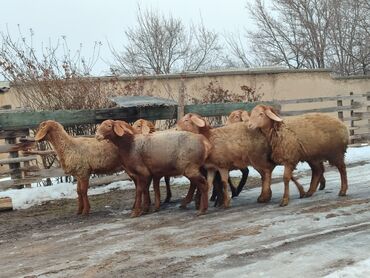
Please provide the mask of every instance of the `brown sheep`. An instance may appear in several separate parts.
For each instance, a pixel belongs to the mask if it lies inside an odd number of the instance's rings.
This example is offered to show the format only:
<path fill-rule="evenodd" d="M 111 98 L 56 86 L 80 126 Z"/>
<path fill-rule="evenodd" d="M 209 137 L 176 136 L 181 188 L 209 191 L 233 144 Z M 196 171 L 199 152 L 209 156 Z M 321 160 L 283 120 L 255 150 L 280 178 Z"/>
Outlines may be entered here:
<path fill-rule="evenodd" d="M 204 166 L 208 174 L 208 184 L 212 184 L 211 182 L 216 171 L 220 171 L 223 188 L 223 193 L 224 207 L 229 206 L 229 198 L 227 194 L 227 189 L 228 171 L 235 169 L 243 169 L 250 165 L 254 167 L 260 174 L 262 179 L 262 191 L 257 200 L 259 202 L 268 202 L 271 198 L 271 174 L 276 165 L 270 160 L 271 150 L 266 139 L 261 132 L 257 131 L 250 132 L 246 122 L 240 122 L 217 128 L 211 128 L 208 123 L 207 120 L 196 114 L 192 113 L 188 113 L 178 121 L 177 126 L 178 130 L 185 130 L 204 135 L 210 141 L 213 146 Z M 193 186 L 189 191 L 183 202 L 184 207 L 191 201 L 194 188 Z M 301 198 L 305 195 L 303 188 L 293 176 L 292 180 L 297 187 Z"/>
<path fill-rule="evenodd" d="M 121 164 L 119 158 L 118 148 L 110 142 L 106 141 L 99 142 L 94 138 L 84 138 L 72 137 L 66 132 L 61 124 L 55 121 L 50 120 L 40 123 L 35 137 L 36 141 L 46 140 L 50 142 L 57 155 L 61 165 L 65 173 L 72 175 L 77 179 L 78 209 L 77 213 L 87 215 L 90 210 L 90 206 L 87 194 L 89 183 L 89 178 L 92 173 L 103 174 L 115 172 L 121 169 Z"/>
<path fill-rule="evenodd" d="M 152 133 L 156 131 L 154 123 L 150 121 L 143 119 L 137 119 L 132 126 L 134 130 L 135 134 L 147 134 Z M 171 199 L 172 195 L 172 194 L 170 186 L 170 177 L 166 176 L 165 178 L 166 190 L 166 197 L 164 201 L 164 203 L 169 203 Z M 159 209 L 158 204 L 156 204 L 156 208 L 157 210 Z M 160 191 L 159 193 L 155 192 L 155 194 L 160 194 Z"/>
<path fill-rule="evenodd" d="M 238 122 L 249 122 L 250 116 L 250 112 L 243 110 L 235 110 L 230 114 L 226 123 L 226 124 L 230 124 Z M 240 193 L 244 186 L 248 175 L 248 168 L 241 170 L 243 174 L 240 182 L 237 188 L 237 194 L 236 196 Z M 319 190 L 321 190 L 325 189 L 325 187 L 326 181 L 324 176 L 323 174 L 320 180 L 320 185 Z M 324 169 L 324 167 L 322 164 L 322 169 Z"/>
<path fill-rule="evenodd" d="M 289 182 L 292 176 L 292 172 L 300 161 L 307 161 L 312 170 L 312 177 L 309 190 L 305 196 L 310 197 L 316 190 L 324 169 L 322 162 L 327 160 L 339 170 L 341 178 L 341 188 L 339 193 L 340 197 L 345 195 L 348 187 L 346 168 L 344 161 L 344 157 L 349 141 L 349 133 L 345 124 L 338 119 L 322 113 L 312 113 L 294 117 L 284 120 L 278 116 L 271 106 L 258 105 L 252 110 L 248 126 L 252 130 L 261 130 L 267 139 L 272 149 L 271 159 L 278 164 L 284 165 L 284 195 L 280 205 L 285 206 L 289 201 Z"/>
<path fill-rule="evenodd" d="M 202 214 L 206 212 L 208 207 L 208 188 L 207 181 L 201 174 L 199 169 L 204 163 L 212 147 L 208 140 L 203 136 L 186 132 L 171 131 L 163 132 L 156 132 L 148 135 L 138 134 L 134 134 L 133 128 L 127 123 L 123 121 L 106 120 L 97 128 L 96 137 L 99 140 L 107 139 L 113 142 L 119 149 L 121 163 L 128 175 L 134 180 L 136 187 L 136 194 L 132 216 L 133 218 L 149 210 L 146 200 L 148 199 L 147 188 L 151 179 L 156 180 L 163 176 L 172 176 L 183 175 L 188 178 L 193 185 L 197 187 L 201 194 L 200 208 L 198 214 Z M 144 207 L 142 207 L 142 195 L 144 195 Z"/>

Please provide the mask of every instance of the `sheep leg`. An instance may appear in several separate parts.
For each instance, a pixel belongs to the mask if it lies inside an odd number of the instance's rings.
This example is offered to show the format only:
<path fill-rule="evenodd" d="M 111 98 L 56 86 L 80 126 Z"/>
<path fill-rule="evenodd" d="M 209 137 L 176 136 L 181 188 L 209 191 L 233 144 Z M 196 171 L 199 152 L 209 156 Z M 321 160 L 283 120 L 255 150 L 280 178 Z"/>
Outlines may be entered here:
<path fill-rule="evenodd" d="M 215 196 L 214 201 L 214 207 L 221 206 L 223 203 L 223 187 L 220 173 L 218 170 L 215 174 L 213 182 L 213 193 Z M 211 199 L 212 201 L 212 198 Z"/>
<path fill-rule="evenodd" d="M 236 196 L 237 196 L 237 189 L 233 183 L 230 177 L 229 176 L 228 181 L 229 187 L 231 191 L 232 195 L 232 198 Z"/>
<path fill-rule="evenodd" d="M 142 210 L 142 197 L 147 188 L 148 180 L 151 180 L 142 177 L 138 177 L 136 180 L 136 194 L 134 208 L 131 214 L 131 217 L 137 217 L 141 215 L 143 211 Z"/>
<path fill-rule="evenodd" d="M 77 214 L 81 214 L 83 210 L 83 200 L 81 190 L 81 186 L 80 179 L 78 179 L 77 182 L 77 186 L 78 202 L 78 207 Z"/>
<path fill-rule="evenodd" d="M 188 177 L 191 182 L 191 183 L 196 184 L 200 195 L 200 204 L 199 209 L 197 214 L 198 216 L 206 213 L 208 208 L 208 185 L 206 179 L 201 175 L 197 176 L 194 176 Z"/>
<path fill-rule="evenodd" d="M 344 157 L 340 157 L 342 158 L 338 160 L 340 161 L 334 164 L 338 169 L 340 173 L 341 179 L 341 187 L 340 191 L 338 195 L 341 196 L 345 196 L 348 188 L 348 184 L 346 168 L 344 161 Z"/>
<path fill-rule="evenodd" d="M 164 203 L 169 203 L 171 199 L 172 195 L 171 189 L 170 186 L 170 177 L 166 176 L 165 178 L 166 188 L 166 200 L 165 198 Z"/>
<path fill-rule="evenodd" d="M 268 170 L 261 170 L 261 169 L 257 171 L 260 173 L 262 182 L 262 188 L 261 193 L 257 200 L 258 203 L 265 203 L 270 201 L 272 196 L 271 185 L 271 178 L 272 170 L 266 169 Z"/>
<path fill-rule="evenodd" d="M 326 180 L 323 174 L 320 180 L 320 185 L 319 190 L 324 190 L 326 185 Z"/>
<path fill-rule="evenodd" d="M 88 189 L 89 182 L 89 178 L 83 178 L 85 179 L 81 179 L 80 186 L 81 193 L 83 204 L 83 209 L 82 214 L 84 215 L 88 215 L 90 210 L 90 206 L 87 193 Z"/>
<path fill-rule="evenodd" d="M 228 208 L 230 204 L 230 196 L 229 198 L 227 187 L 228 189 L 228 183 L 229 173 L 228 169 L 221 169 L 219 170 L 221 177 L 222 184 L 223 190 L 223 208 Z"/>
<path fill-rule="evenodd" d="M 241 173 L 242 171 L 242 177 L 236 189 L 235 195 L 233 191 L 232 192 L 232 198 L 233 198 L 239 195 L 243 189 L 245 185 L 249 174 L 249 170 L 248 168 L 240 169 Z"/>
<path fill-rule="evenodd" d="M 288 205 L 289 201 L 289 183 L 292 177 L 292 174 L 294 167 L 285 166 L 284 171 L 283 179 L 284 181 L 284 193 L 283 198 L 280 203 L 280 206 L 284 206 Z"/>
<path fill-rule="evenodd" d="M 305 195 L 305 197 L 311 197 L 316 191 L 320 180 L 323 175 L 324 170 L 322 162 L 313 161 L 315 162 L 313 162 L 311 161 L 307 163 L 310 165 L 310 166 L 312 170 L 312 176 L 309 190 L 308 191 Z"/>
<path fill-rule="evenodd" d="M 158 211 L 160 208 L 160 178 L 156 177 L 154 177 L 153 180 L 153 185 L 155 196 L 155 211 Z"/>
<path fill-rule="evenodd" d="M 150 209 L 150 206 L 151 202 L 149 189 L 151 184 L 152 179 L 153 181 L 153 185 L 154 191 L 156 194 L 156 190 L 154 186 L 154 179 L 150 178 L 149 178 L 144 189 L 143 190 L 143 198 L 142 209 L 143 213 L 148 213 Z M 159 180 L 158 179 L 158 184 L 159 184 Z M 158 186 L 158 191 L 159 189 L 159 185 Z"/>
<path fill-rule="evenodd" d="M 297 188 L 300 194 L 300 198 L 303 198 L 305 195 L 306 194 L 303 187 L 293 175 L 291 179 L 293 181 Z"/>
<path fill-rule="evenodd" d="M 190 183 L 190 186 L 188 192 L 186 196 L 182 201 L 180 207 L 181 208 L 185 209 L 188 203 L 189 204 L 191 202 L 194 195 L 195 189 L 196 189 L 196 185 L 192 183 Z"/>

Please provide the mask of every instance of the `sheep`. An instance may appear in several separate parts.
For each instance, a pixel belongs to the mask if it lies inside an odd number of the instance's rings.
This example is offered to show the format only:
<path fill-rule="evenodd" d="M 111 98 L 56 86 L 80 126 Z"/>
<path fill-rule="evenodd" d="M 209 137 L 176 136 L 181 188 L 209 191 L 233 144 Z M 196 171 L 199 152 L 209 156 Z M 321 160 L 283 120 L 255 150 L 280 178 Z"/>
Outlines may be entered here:
<path fill-rule="evenodd" d="M 211 185 L 216 171 L 219 171 L 221 177 L 223 189 L 223 205 L 225 208 L 229 206 L 229 197 L 227 193 L 228 172 L 233 169 L 242 169 L 253 164 L 261 175 L 263 181 L 262 192 L 258 199 L 259 202 L 268 202 L 271 198 L 271 191 L 270 187 L 271 181 L 271 175 L 274 165 L 269 159 L 269 147 L 261 132 L 257 131 L 250 131 L 245 123 L 241 122 L 217 128 L 211 128 L 206 120 L 194 113 L 188 113 L 177 122 L 177 128 L 180 130 L 185 130 L 204 135 L 210 141 L 213 146 L 204 166 L 207 171 L 208 184 Z M 185 207 L 191 201 L 194 188 L 190 189 L 181 206 Z"/>
<path fill-rule="evenodd" d="M 147 134 L 155 132 L 155 124 L 150 121 L 143 119 L 138 119 L 138 120 L 134 122 L 132 126 L 134 130 L 135 134 Z M 169 203 L 171 199 L 172 195 L 171 189 L 170 186 L 170 178 L 169 176 L 165 176 L 166 192 L 166 199 L 165 197 L 164 203 Z M 156 204 L 156 208 L 157 210 L 159 209 L 158 204 Z M 156 192 L 155 192 L 155 194 L 161 194 Z"/>
<path fill-rule="evenodd" d="M 309 189 L 305 197 L 310 197 L 316 190 L 320 179 L 324 171 L 322 162 L 327 160 L 339 170 L 341 178 L 341 188 L 339 192 L 339 196 L 345 196 L 347 191 L 348 186 L 346 168 L 344 161 L 345 154 L 349 140 L 349 133 L 345 124 L 338 119 L 322 113 L 310 113 L 284 120 L 278 116 L 271 106 L 258 105 L 252 110 L 248 126 L 252 130 L 261 130 L 268 141 L 272 149 L 271 159 L 278 164 L 284 165 L 284 194 L 281 202 L 281 206 L 286 206 L 289 201 L 289 181 L 292 177 L 292 173 L 299 161 L 304 161 L 308 162 L 312 170 L 312 177 Z"/>
<path fill-rule="evenodd" d="M 99 142 L 94 138 L 84 138 L 72 137 L 66 132 L 61 124 L 55 121 L 49 120 L 40 123 L 37 133 L 35 135 L 35 140 L 38 141 L 46 140 L 50 142 L 57 155 L 60 162 L 61 166 L 66 174 L 73 175 L 77 180 L 78 207 L 77 214 L 89 215 L 90 206 L 87 194 L 89 183 L 89 178 L 92 173 L 101 174 L 111 173 L 121 170 L 121 165 L 119 158 L 118 148 L 110 142 L 106 141 Z"/>
<path fill-rule="evenodd" d="M 96 139 L 101 140 L 108 139 L 118 147 L 121 161 L 123 167 L 129 176 L 134 180 L 136 187 L 136 195 L 133 210 L 131 216 L 136 217 L 148 211 L 147 203 L 145 199 L 148 199 L 147 188 L 151 179 L 158 182 L 160 177 L 165 176 L 172 176 L 183 175 L 187 177 L 193 186 L 196 186 L 201 193 L 200 205 L 198 215 L 203 214 L 208 210 L 208 186 L 207 181 L 201 174 L 199 170 L 204 163 L 212 147 L 209 141 L 203 136 L 188 132 L 170 131 L 157 132 L 146 135 L 142 134 L 135 134 L 132 127 L 128 123 L 121 121 L 105 120 L 98 128 L 96 134 Z M 142 194 L 144 196 L 144 203 L 142 208 Z M 159 202 L 156 195 L 156 203 Z"/>
<path fill-rule="evenodd" d="M 262 179 L 262 191 L 257 201 L 261 203 L 270 201 L 272 193 L 270 188 L 272 172 L 276 165 L 270 160 L 271 149 L 264 135 L 259 130 L 249 130 L 247 122 L 239 122 L 217 128 L 211 128 L 206 120 L 197 114 L 193 113 L 188 113 L 177 122 L 177 129 L 189 131 L 203 135 L 210 141 L 213 146 L 204 166 L 208 174 L 208 184 L 212 184 L 212 180 L 216 171 L 220 172 L 223 188 L 223 206 L 228 208 L 230 199 L 227 194 L 227 183 L 229 170 L 238 169 L 243 169 L 250 165 L 254 167 L 260 174 Z M 181 206 L 185 207 L 192 199 L 194 187 L 191 187 Z M 305 194 L 304 189 L 292 175 L 292 180 L 295 184 L 302 198 Z"/>
<path fill-rule="evenodd" d="M 226 123 L 227 124 L 231 124 L 237 122 L 249 122 L 250 116 L 250 112 L 243 110 L 235 110 L 230 114 Z M 238 194 L 239 194 L 243 187 L 247 178 L 248 174 L 243 172 L 244 171 L 248 170 L 248 168 L 245 168 L 247 169 L 241 170 L 243 174 L 242 178 L 238 186 L 237 190 Z M 320 180 L 320 185 L 319 190 L 321 190 L 325 189 L 326 181 L 324 176 L 323 174 Z M 324 167 L 322 164 L 322 169 L 324 169 Z"/>

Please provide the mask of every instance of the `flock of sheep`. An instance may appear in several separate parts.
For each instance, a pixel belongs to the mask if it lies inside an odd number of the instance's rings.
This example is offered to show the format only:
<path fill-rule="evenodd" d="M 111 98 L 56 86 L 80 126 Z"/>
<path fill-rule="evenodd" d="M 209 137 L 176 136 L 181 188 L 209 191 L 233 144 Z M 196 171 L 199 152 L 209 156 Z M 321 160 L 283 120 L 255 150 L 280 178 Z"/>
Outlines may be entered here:
<path fill-rule="evenodd" d="M 54 121 L 45 121 L 41 123 L 35 136 L 35 140 L 48 140 L 52 145 L 65 172 L 77 178 L 78 214 L 89 214 L 90 206 L 87 194 L 90 174 L 108 173 L 124 170 L 135 183 L 136 195 L 131 216 L 136 217 L 148 212 L 150 208 L 149 186 L 153 180 L 155 199 L 154 206 L 157 211 L 160 207 L 160 196 L 159 183 L 161 178 L 165 177 L 167 193 L 166 201 L 170 201 L 171 195 L 169 177 L 183 175 L 189 179 L 190 185 L 188 192 L 180 205 L 184 207 L 193 200 L 194 192 L 198 214 L 204 214 L 208 209 L 208 190 L 214 185 L 215 195 L 223 207 L 228 207 L 230 202 L 228 191 L 229 184 L 234 197 L 239 194 L 248 175 L 248 167 L 252 166 L 260 173 L 262 181 L 262 190 L 257 202 L 268 202 L 271 198 L 271 182 L 272 172 L 276 165 L 284 165 L 284 194 L 280 206 L 286 206 L 289 201 L 289 181 L 293 180 L 300 193 L 300 197 L 310 197 L 316 191 L 319 184 L 322 190 L 325 186 L 323 161 L 327 161 L 338 168 L 341 178 L 340 196 L 345 196 L 348 186 L 344 157 L 349 141 L 349 133 L 347 127 L 339 119 L 320 113 L 312 113 L 283 120 L 271 106 L 258 105 L 250 112 L 238 110 L 231 113 L 225 126 L 212 128 L 206 119 L 196 114 L 188 113 L 177 122 L 176 128 L 164 131 L 156 131 L 152 122 L 141 119 L 131 125 L 123 121 L 106 120 L 98 127 L 95 138 L 78 138 L 68 135 L 61 124 Z M 293 174 L 294 170 L 299 161 L 307 162 L 313 171 L 309 189 L 306 193 Z M 229 170 L 240 169 L 244 175 L 237 189 L 229 182 Z"/>

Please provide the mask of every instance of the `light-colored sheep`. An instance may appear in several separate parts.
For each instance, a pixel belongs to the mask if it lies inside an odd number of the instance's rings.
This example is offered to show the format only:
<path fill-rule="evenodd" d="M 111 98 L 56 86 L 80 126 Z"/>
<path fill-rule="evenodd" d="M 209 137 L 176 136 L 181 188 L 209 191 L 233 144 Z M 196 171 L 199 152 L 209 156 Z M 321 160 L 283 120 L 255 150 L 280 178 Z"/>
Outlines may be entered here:
<path fill-rule="evenodd" d="M 87 215 L 90 210 L 90 206 L 87 194 L 89 183 L 89 178 L 92 173 L 101 174 L 105 174 L 115 172 L 122 169 L 119 157 L 118 148 L 110 142 L 106 141 L 99 142 L 94 138 L 84 138 L 72 137 L 66 132 L 61 124 L 55 121 L 50 120 L 40 123 L 35 138 L 36 141 L 46 140 L 50 142 L 57 155 L 60 162 L 61 166 L 66 174 L 73 175 L 77 180 L 78 208 L 77 213 Z"/>
<path fill-rule="evenodd" d="M 156 131 L 154 123 L 150 121 L 143 119 L 138 119 L 138 120 L 134 122 L 132 126 L 134 130 L 135 134 L 147 134 L 152 133 Z M 166 197 L 164 201 L 164 203 L 166 203 L 170 202 L 172 195 L 171 189 L 170 186 L 170 177 L 166 175 L 165 179 L 166 189 Z M 153 180 L 153 185 L 155 192 L 155 194 L 160 196 L 159 185 L 159 181 L 154 182 Z M 159 209 L 159 204 L 155 204 L 156 211 L 157 210 Z M 158 192 L 156 192 L 156 188 L 158 182 Z"/>
<path fill-rule="evenodd" d="M 344 161 L 344 157 L 349 140 L 349 133 L 345 124 L 338 119 L 322 113 L 312 113 L 294 117 L 284 120 L 278 116 L 271 106 L 258 105 L 252 110 L 249 122 L 249 128 L 253 130 L 261 130 L 266 137 L 272 149 L 271 159 L 278 164 L 284 165 L 284 195 L 280 205 L 285 206 L 289 201 L 289 181 L 292 177 L 292 173 L 299 161 L 304 161 L 308 162 L 312 170 L 312 177 L 309 190 L 306 195 L 309 197 L 316 191 L 319 181 L 323 173 L 323 167 L 322 162 L 327 160 L 339 170 L 341 178 L 341 188 L 339 193 L 340 197 L 345 195 L 348 187 L 346 169 Z"/>
<path fill-rule="evenodd" d="M 157 132 L 146 135 L 140 134 L 134 134 L 133 128 L 124 121 L 105 120 L 98 128 L 95 136 L 99 140 L 110 139 L 119 149 L 121 163 L 128 175 L 134 180 L 136 187 L 136 195 L 134 208 L 132 214 L 133 217 L 138 216 L 149 209 L 146 205 L 145 199 L 147 199 L 147 188 L 151 179 L 157 179 L 163 176 L 172 176 L 183 175 L 189 179 L 192 185 L 196 185 L 201 193 L 200 209 L 198 214 L 205 213 L 208 207 L 208 187 L 206 179 L 202 176 L 199 169 L 204 163 L 212 147 L 208 140 L 203 136 L 186 132 L 171 131 L 165 132 Z M 144 207 L 142 207 L 142 196 L 144 193 Z"/>

